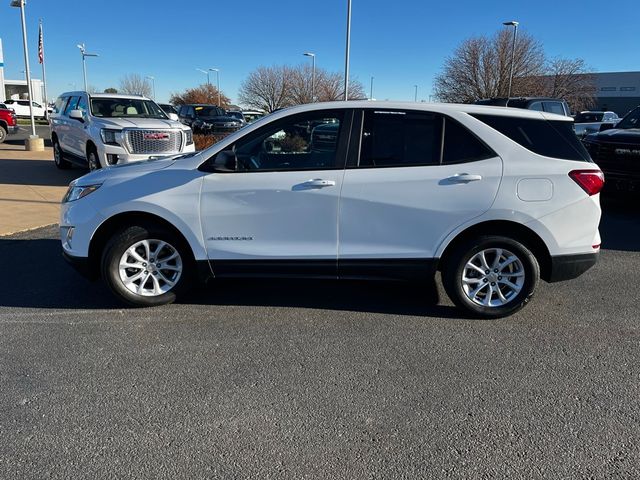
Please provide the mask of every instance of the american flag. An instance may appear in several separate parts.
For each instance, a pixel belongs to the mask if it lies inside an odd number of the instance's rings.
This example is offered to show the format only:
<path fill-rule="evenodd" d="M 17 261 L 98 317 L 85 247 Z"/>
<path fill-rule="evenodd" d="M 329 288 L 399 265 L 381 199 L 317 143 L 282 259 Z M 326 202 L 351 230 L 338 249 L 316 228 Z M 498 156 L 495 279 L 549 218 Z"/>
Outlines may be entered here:
<path fill-rule="evenodd" d="M 44 61 L 44 55 L 43 38 L 42 23 L 40 23 L 39 26 L 39 31 L 38 50 L 38 54 L 39 62 L 41 65 Z"/>

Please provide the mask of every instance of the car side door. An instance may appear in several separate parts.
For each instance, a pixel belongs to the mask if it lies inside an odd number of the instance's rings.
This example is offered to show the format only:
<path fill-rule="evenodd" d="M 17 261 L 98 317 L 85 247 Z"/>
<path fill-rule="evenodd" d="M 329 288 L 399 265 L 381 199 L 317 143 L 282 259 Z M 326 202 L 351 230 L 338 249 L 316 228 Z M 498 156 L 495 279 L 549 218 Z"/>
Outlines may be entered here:
<path fill-rule="evenodd" d="M 60 140 L 60 144 L 64 152 L 72 154 L 76 156 L 82 157 L 82 153 L 78 148 L 80 132 L 83 128 L 83 123 L 76 119 L 71 118 L 69 114 L 72 110 L 76 110 L 81 96 L 71 96 L 63 114 L 64 130 L 64 137 Z"/>
<path fill-rule="evenodd" d="M 237 274 L 279 276 L 303 275 L 336 277 L 339 196 L 343 178 L 351 111 L 346 109 L 316 111 L 292 115 L 276 120 L 242 137 L 228 150 L 218 153 L 202 166 L 207 173 L 203 179 L 200 202 L 202 231 L 209 259 L 214 275 L 221 276 Z M 315 128 L 325 125 L 331 125 L 323 134 L 320 139 Z"/>
<path fill-rule="evenodd" d="M 495 199 L 502 176 L 502 159 L 458 119 L 427 111 L 372 109 L 357 112 L 352 137 L 357 142 L 351 146 L 342 189 L 339 219 L 339 276 L 344 277 L 374 276 L 393 277 L 422 277 L 429 274 L 437 248 L 447 235 L 463 224 L 487 211 Z"/>

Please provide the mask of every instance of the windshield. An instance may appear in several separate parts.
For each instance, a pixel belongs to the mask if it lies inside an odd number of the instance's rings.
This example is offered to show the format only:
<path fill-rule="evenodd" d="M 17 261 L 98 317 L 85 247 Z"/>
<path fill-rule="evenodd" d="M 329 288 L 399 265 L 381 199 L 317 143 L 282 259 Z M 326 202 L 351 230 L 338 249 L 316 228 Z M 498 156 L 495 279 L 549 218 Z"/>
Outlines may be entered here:
<path fill-rule="evenodd" d="M 224 116 L 224 111 L 216 106 L 196 106 L 195 108 L 196 116 L 200 117 Z"/>
<path fill-rule="evenodd" d="M 623 129 L 640 128 L 640 107 L 638 107 L 632 111 L 628 114 L 617 124 L 616 128 Z"/>
<path fill-rule="evenodd" d="M 163 111 L 153 101 L 141 99 L 117 98 L 91 98 L 91 112 L 93 116 L 98 117 L 119 118 L 123 117 L 130 118 L 151 118 L 166 119 L 167 117 Z"/>
<path fill-rule="evenodd" d="M 598 122 L 602 122 L 604 114 L 604 112 L 584 112 L 578 113 L 575 117 L 575 123 L 585 123 Z"/>

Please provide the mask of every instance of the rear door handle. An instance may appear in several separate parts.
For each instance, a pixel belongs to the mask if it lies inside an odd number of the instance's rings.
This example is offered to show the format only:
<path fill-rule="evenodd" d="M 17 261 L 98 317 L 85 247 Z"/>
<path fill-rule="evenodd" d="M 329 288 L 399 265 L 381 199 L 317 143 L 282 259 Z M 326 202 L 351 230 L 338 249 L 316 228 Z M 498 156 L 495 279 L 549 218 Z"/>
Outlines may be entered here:
<path fill-rule="evenodd" d="M 307 181 L 302 184 L 303 185 L 307 187 L 311 187 L 322 188 L 326 187 L 335 186 L 336 182 L 332 180 L 318 179 L 312 179 Z"/>
<path fill-rule="evenodd" d="M 481 180 L 482 176 L 480 175 L 464 173 L 460 173 L 447 178 L 446 180 L 452 183 L 467 183 Z"/>

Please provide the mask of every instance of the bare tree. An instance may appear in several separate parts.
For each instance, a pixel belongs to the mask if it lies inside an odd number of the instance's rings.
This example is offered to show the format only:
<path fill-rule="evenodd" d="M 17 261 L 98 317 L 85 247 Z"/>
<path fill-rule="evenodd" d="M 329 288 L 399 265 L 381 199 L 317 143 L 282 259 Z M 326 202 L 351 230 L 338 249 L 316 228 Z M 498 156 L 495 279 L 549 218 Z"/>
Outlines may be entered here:
<path fill-rule="evenodd" d="M 313 72 L 312 67 L 306 64 L 294 67 L 286 66 L 260 67 L 250 74 L 241 87 L 239 98 L 241 103 L 251 107 L 263 109 L 270 112 L 276 109 L 294 105 L 309 103 L 313 101 L 312 96 Z M 341 74 L 328 71 L 317 67 L 315 74 L 315 89 L 313 93 L 315 100 L 320 102 L 341 100 L 344 96 L 344 80 Z M 356 80 L 351 80 L 349 87 L 349 98 L 354 99 L 366 99 L 363 85 Z"/>
<path fill-rule="evenodd" d="M 467 39 L 455 50 L 454 54 L 446 59 L 443 72 L 436 77 L 434 87 L 436 98 L 442 101 L 451 102 L 468 103 L 482 98 L 507 97 L 511 62 L 512 38 L 508 30 L 501 30 L 490 38 L 483 36 Z M 539 43 L 524 31 L 517 39 L 514 58 L 514 78 L 511 95 L 525 95 L 536 80 L 530 80 L 543 74 L 545 62 L 543 49 Z"/>
<path fill-rule="evenodd" d="M 218 97 L 218 91 L 216 87 L 210 84 L 203 84 L 197 87 L 188 89 L 183 92 L 175 92 L 170 95 L 170 103 L 176 105 L 191 104 L 195 104 L 199 103 L 204 104 L 218 104 L 218 98 L 220 99 L 220 107 L 227 109 L 231 103 L 229 98 L 221 92 Z"/>
<path fill-rule="evenodd" d="M 437 76 L 434 85 L 435 95 L 440 101 L 450 102 L 469 103 L 482 98 L 507 97 L 508 93 L 508 86 L 511 62 L 512 36 L 508 30 L 501 30 L 490 38 L 482 36 L 465 40 L 446 61 L 442 73 Z M 593 76 L 588 74 L 585 62 L 581 59 L 558 59 L 546 60 L 541 44 L 528 34 L 524 33 L 519 36 L 516 46 L 514 58 L 514 75 L 512 89 L 512 96 L 546 96 L 566 99 L 573 109 L 584 109 L 593 103 L 595 92 L 595 81 Z"/>
<path fill-rule="evenodd" d="M 269 67 L 261 66 L 249 74 L 248 78 L 242 83 L 239 92 L 239 101 L 248 107 L 260 109 L 270 112 L 291 105 L 289 88 L 290 76 L 290 68 L 285 66 L 275 66 Z"/>
<path fill-rule="evenodd" d="M 152 91 L 152 87 L 149 81 L 138 74 L 129 74 L 121 78 L 120 82 L 119 91 L 123 93 L 128 94 L 142 95 L 150 98 Z"/>
<path fill-rule="evenodd" d="M 542 95 L 565 99 L 569 104 L 573 111 L 579 111 L 593 107 L 595 103 L 596 86 L 594 75 L 588 73 L 590 69 L 586 65 L 583 59 L 573 59 L 555 58 L 548 62 L 546 74 L 544 78 Z"/>

